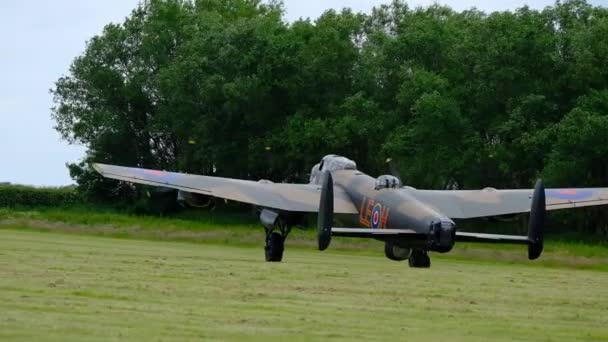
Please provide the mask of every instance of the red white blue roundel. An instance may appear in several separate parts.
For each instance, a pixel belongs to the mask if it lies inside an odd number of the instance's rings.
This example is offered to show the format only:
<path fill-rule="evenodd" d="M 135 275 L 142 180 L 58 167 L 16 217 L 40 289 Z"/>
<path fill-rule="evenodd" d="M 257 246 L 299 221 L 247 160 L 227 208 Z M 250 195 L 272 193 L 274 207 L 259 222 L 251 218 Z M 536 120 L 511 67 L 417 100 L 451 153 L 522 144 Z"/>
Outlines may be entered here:
<path fill-rule="evenodd" d="M 374 229 L 375 229 L 379 228 L 380 224 L 381 211 L 382 207 L 378 202 L 373 208 L 371 218 L 371 228 Z"/>
<path fill-rule="evenodd" d="M 546 196 L 550 197 L 567 200 L 582 200 L 591 198 L 593 195 L 593 191 L 584 189 L 546 189 Z"/>

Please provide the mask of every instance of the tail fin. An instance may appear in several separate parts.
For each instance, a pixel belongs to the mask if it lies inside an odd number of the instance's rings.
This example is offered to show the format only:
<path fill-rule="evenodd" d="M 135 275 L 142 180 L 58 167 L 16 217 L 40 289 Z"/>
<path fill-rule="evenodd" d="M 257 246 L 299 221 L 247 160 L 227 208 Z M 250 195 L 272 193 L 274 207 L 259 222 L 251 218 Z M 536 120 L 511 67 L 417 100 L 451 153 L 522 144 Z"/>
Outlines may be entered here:
<path fill-rule="evenodd" d="M 545 190 L 542 180 L 538 180 L 536 184 L 532 197 L 528 232 L 528 236 L 490 234 L 462 232 L 456 232 L 456 241 L 489 243 L 514 244 L 526 244 L 528 247 L 528 259 L 533 260 L 539 258 L 543 250 L 544 231 L 546 223 L 546 213 Z"/>
<path fill-rule="evenodd" d="M 528 238 L 529 242 L 528 247 L 528 256 L 530 260 L 536 260 L 543 252 L 544 230 L 546 223 L 546 211 L 545 188 L 542 180 L 538 180 L 535 187 L 533 194 L 530 215 L 529 221 Z"/>
<path fill-rule="evenodd" d="M 332 174 L 326 170 L 323 174 L 323 181 L 322 186 L 319 206 L 317 227 L 318 239 L 318 247 L 320 251 L 324 251 L 329 247 L 331 240 L 334 210 L 333 181 Z"/>

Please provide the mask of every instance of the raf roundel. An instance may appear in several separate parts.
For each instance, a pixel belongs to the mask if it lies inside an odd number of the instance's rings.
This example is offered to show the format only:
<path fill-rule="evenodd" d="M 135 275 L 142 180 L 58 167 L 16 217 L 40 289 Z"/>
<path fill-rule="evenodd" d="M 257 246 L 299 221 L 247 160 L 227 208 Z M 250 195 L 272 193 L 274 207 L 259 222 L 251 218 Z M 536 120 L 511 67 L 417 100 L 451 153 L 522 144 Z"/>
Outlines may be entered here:
<path fill-rule="evenodd" d="M 549 189 L 545 191 L 547 196 L 559 199 L 566 200 L 585 200 L 593 197 L 593 191 L 588 189 Z"/>
<path fill-rule="evenodd" d="M 373 207 L 371 221 L 371 228 L 375 229 L 379 228 L 380 223 L 380 219 L 382 206 L 378 203 Z"/>

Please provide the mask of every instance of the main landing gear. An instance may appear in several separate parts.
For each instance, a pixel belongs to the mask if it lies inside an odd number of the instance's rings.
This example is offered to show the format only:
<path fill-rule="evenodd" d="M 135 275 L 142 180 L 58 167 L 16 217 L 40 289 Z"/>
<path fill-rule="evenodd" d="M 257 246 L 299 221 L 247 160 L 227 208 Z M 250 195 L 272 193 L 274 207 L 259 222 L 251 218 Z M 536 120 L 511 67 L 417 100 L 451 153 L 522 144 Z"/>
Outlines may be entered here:
<path fill-rule="evenodd" d="M 265 258 L 267 262 L 281 262 L 282 260 L 284 249 L 284 242 L 292 228 L 281 222 L 277 222 L 277 225 L 271 229 L 265 228 L 266 234 L 265 254 Z"/>
<path fill-rule="evenodd" d="M 264 227 L 266 236 L 264 249 L 265 251 L 265 260 L 268 262 L 281 262 L 283 257 L 284 247 L 285 240 L 291 231 L 292 228 L 297 221 L 298 217 L 288 216 L 281 216 L 276 212 L 267 209 L 263 209 L 260 214 L 260 219 Z"/>
<path fill-rule="evenodd" d="M 410 267 L 415 268 L 430 268 L 431 263 L 430 258 L 426 250 L 413 249 L 408 259 L 408 263 Z"/>

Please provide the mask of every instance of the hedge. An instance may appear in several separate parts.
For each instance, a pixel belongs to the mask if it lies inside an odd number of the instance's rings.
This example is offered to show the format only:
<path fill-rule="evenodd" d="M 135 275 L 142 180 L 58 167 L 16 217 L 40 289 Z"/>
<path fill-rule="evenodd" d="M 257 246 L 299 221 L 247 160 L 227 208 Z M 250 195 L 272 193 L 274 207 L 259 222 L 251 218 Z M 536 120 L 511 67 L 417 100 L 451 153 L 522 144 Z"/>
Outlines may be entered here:
<path fill-rule="evenodd" d="M 26 186 L 14 185 L 0 185 L 0 207 L 31 207 L 54 206 L 72 205 L 82 203 L 81 197 L 74 188 L 38 188 Z"/>

